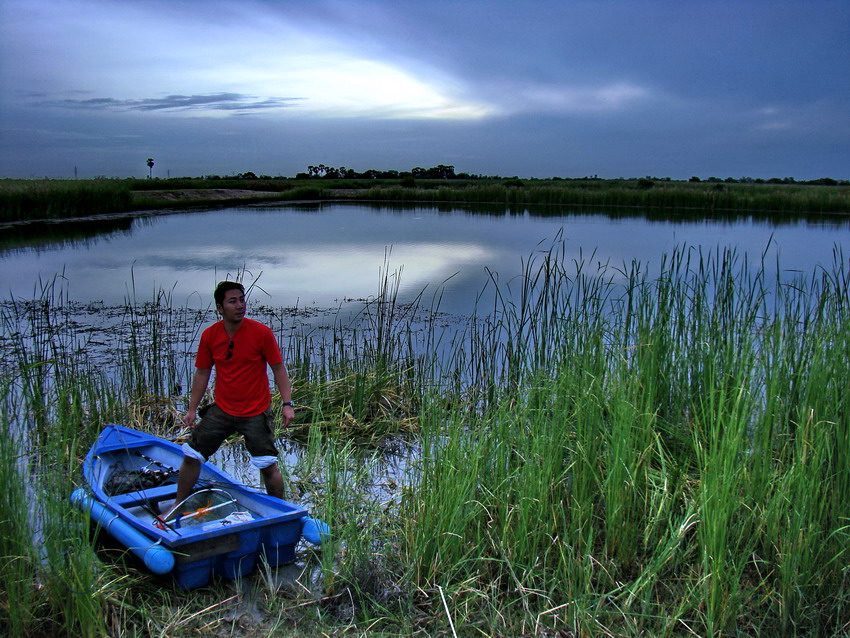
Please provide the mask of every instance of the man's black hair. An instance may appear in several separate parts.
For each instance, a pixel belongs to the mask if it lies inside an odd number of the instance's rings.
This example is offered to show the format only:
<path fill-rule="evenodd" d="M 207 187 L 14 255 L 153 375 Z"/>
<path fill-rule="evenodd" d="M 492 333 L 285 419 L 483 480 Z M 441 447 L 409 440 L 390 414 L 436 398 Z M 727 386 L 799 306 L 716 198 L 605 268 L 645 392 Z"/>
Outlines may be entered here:
<path fill-rule="evenodd" d="M 244 296 L 245 288 L 240 282 L 226 281 L 219 282 L 214 291 L 214 299 L 217 306 L 223 304 L 224 297 L 226 292 L 232 289 L 237 289 L 241 291 Z"/>

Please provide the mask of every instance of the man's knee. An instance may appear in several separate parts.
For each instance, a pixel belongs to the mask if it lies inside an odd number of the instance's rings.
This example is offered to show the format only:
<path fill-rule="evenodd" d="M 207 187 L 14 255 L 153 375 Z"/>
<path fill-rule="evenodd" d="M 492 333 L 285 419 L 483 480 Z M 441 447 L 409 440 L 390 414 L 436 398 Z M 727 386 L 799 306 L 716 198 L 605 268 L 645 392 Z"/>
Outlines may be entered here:
<path fill-rule="evenodd" d="M 183 467 L 188 468 L 198 468 L 201 466 L 202 462 L 198 459 L 191 456 L 185 455 L 182 462 Z"/>
<path fill-rule="evenodd" d="M 277 462 L 264 468 L 260 470 L 261 474 L 265 479 L 281 477 L 281 473 Z"/>
<path fill-rule="evenodd" d="M 261 470 L 261 474 L 267 491 L 269 495 L 282 499 L 283 497 L 283 478 L 277 463 Z"/>

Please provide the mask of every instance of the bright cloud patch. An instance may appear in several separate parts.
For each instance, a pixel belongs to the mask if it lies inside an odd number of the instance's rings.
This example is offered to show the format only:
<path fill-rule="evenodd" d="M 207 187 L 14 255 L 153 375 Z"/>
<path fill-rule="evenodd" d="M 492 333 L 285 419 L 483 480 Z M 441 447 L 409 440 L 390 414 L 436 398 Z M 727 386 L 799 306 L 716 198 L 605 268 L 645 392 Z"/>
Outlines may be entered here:
<path fill-rule="evenodd" d="M 648 89 L 628 83 L 614 83 L 598 87 L 550 86 L 533 86 L 517 91 L 521 97 L 519 101 L 522 105 L 519 110 L 526 111 L 540 110 L 548 112 L 571 113 L 588 113 L 623 110 L 650 96 Z"/>
<path fill-rule="evenodd" d="M 310 96 L 298 107 L 303 111 L 319 115 L 336 116 L 356 116 L 396 118 L 476 119 L 487 116 L 493 109 L 484 103 L 467 101 L 454 97 L 434 82 L 381 62 L 370 60 L 337 60 L 303 66 L 280 76 L 281 87 L 300 95 Z"/>

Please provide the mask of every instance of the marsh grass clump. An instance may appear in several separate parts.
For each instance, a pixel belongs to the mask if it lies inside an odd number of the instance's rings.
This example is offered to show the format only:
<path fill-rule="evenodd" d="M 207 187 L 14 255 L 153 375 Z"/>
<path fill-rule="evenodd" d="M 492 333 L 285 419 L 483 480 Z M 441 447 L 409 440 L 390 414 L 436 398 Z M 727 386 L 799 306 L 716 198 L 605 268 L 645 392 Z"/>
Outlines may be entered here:
<path fill-rule="evenodd" d="M 403 304 L 399 302 L 400 271 L 392 272 L 386 262 L 379 276 L 378 295 L 365 301 L 355 316 L 337 317 L 331 330 L 323 334 L 302 334 L 291 337 L 288 360 L 291 371 L 299 380 L 294 389 L 294 400 L 300 407 L 290 431 L 303 440 L 310 428 L 317 427 L 328 433 L 336 432 L 364 443 L 374 443 L 389 435 L 411 432 L 417 429 L 419 403 L 426 377 L 421 373 L 432 365 L 432 356 L 420 347 L 429 338 L 437 312 L 433 307 L 421 317 L 418 298 Z"/>

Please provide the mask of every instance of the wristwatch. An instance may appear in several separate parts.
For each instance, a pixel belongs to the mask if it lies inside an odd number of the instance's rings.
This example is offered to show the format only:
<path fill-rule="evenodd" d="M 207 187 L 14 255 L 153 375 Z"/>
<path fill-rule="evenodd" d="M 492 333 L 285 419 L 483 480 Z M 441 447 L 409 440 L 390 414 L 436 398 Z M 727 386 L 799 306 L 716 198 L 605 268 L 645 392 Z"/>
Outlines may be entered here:
<path fill-rule="evenodd" d="M 293 403 L 290 399 L 290 401 L 284 401 L 282 404 L 282 406 L 286 406 L 293 407 Z"/>

